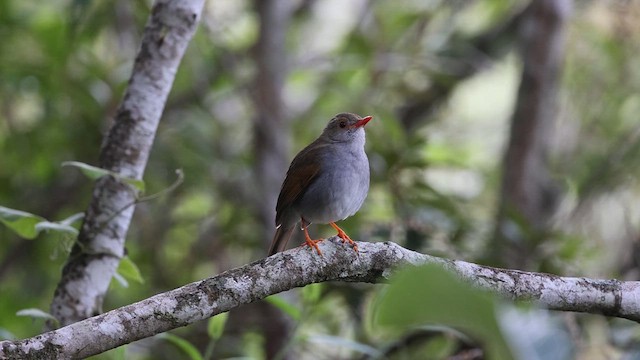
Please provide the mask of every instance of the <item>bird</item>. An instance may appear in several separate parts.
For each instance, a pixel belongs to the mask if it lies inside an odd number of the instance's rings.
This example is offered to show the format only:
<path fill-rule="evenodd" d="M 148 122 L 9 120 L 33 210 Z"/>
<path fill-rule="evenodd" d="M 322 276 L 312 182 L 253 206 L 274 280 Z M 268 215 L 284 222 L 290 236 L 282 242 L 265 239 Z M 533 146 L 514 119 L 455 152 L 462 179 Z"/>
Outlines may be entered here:
<path fill-rule="evenodd" d="M 275 221 L 276 229 L 269 251 L 269 256 L 284 250 L 295 228 L 300 224 L 305 237 L 305 245 L 316 250 L 319 255 L 323 255 L 317 244 L 324 239 L 311 239 L 307 228 L 311 223 L 330 224 L 338 233 L 336 235 L 358 252 L 357 244 L 335 223 L 353 215 L 360 209 L 366 198 L 369 188 L 370 177 L 369 162 L 364 149 L 365 141 L 364 126 L 374 117 L 370 116 L 362 117 L 353 113 L 339 113 L 330 120 L 320 136 L 296 155 L 289 166 L 277 200 Z"/>

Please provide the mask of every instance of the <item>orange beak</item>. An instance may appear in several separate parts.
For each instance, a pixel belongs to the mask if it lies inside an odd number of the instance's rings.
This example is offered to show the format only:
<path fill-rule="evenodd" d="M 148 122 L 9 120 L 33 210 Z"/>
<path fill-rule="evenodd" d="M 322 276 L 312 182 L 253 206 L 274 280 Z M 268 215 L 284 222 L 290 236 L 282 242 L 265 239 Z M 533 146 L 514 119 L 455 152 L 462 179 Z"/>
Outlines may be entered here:
<path fill-rule="evenodd" d="M 374 117 L 371 116 L 367 116 L 363 118 L 355 123 L 354 125 L 356 128 L 364 126 Z"/>

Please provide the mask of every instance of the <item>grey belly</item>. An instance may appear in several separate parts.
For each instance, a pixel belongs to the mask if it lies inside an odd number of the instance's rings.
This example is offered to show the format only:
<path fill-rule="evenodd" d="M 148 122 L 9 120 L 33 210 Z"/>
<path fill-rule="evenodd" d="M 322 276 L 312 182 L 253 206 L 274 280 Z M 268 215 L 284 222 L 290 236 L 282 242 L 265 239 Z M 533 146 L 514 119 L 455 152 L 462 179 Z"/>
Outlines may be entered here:
<path fill-rule="evenodd" d="M 339 221 L 355 214 L 361 207 L 367 195 L 369 184 L 369 170 L 367 165 L 366 169 L 362 169 L 358 172 L 350 171 L 336 171 L 332 173 L 322 175 L 311 184 L 305 193 L 295 205 L 297 211 L 306 221 L 314 223 L 326 223 Z M 344 176 L 349 173 L 353 175 L 350 176 Z"/>

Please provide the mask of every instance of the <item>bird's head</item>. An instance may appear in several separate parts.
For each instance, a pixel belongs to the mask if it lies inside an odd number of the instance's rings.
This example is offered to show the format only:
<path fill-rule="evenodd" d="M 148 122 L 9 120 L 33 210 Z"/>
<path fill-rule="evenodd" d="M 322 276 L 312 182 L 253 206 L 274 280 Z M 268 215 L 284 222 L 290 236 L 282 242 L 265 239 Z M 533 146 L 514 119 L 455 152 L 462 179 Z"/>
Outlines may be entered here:
<path fill-rule="evenodd" d="M 372 116 L 360 117 L 359 115 L 351 113 L 340 113 L 330 120 L 323 132 L 323 136 L 334 142 L 349 142 L 358 139 L 364 140 L 364 127 L 372 118 Z"/>

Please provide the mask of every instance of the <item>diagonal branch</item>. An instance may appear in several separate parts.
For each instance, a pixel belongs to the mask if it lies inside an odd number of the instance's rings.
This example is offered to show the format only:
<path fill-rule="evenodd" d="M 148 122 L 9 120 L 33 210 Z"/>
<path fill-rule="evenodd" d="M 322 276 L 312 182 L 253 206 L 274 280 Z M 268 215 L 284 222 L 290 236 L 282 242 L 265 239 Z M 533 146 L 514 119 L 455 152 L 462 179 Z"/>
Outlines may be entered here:
<path fill-rule="evenodd" d="M 490 290 L 510 299 L 538 301 L 542 305 L 554 310 L 594 313 L 640 321 L 640 282 L 564 277 L 548 274 L 494 268 L 417 253 L 390 242 L 380 243 L 358 242 L 359 255 L 335 241 L 321 242 L 322 257 L 302 246 L 223 273 L 146 299 L 29 339 L 0 342 L 0 358 L 33 359 L 64 358 L 81 358 L 97 354 L 122 345 L 195 322 L 283 291 L 313 283 L 326 281 L 377 282 L 387 278 L 397 266 L 433 263 L 442 265 L 478 287 Z"/>
<path fill-rule="evenodd" d="M 146 26 L 128 86 L 113 123 L 103 143 L 98 166 L 128 178 L 141 179 L 143 174 L 163 109 L 181 59 L 198 23 L 204 0 L 157 0 L 153 6 L 152 13 Z M 96 182 L 92 198 L 85 215 L 78 239 L 63 270 L 51 304 L 51 313 L 64 325 L 87 318 L 101 312 L 102 300 L 124 252 L 125 237 L 133 214 L 137 193 L 132 188 L 111 176 L 104 176 Z"/>

